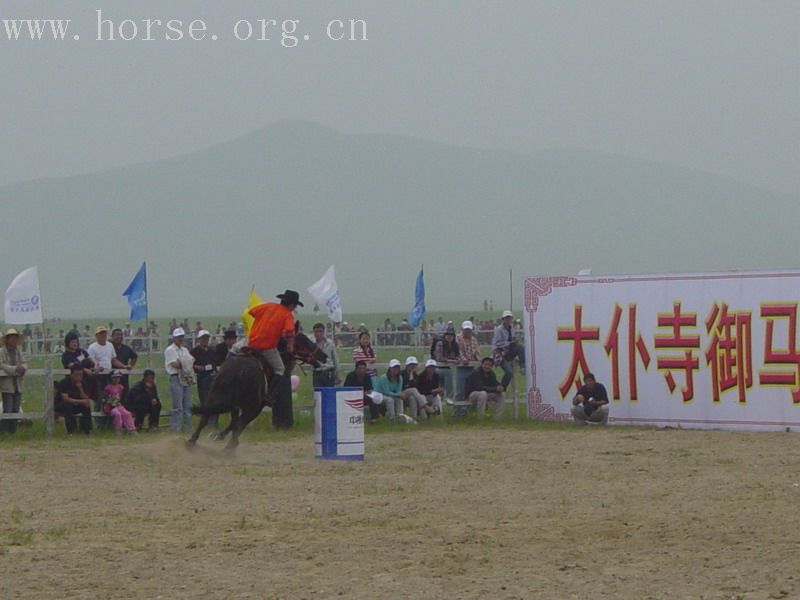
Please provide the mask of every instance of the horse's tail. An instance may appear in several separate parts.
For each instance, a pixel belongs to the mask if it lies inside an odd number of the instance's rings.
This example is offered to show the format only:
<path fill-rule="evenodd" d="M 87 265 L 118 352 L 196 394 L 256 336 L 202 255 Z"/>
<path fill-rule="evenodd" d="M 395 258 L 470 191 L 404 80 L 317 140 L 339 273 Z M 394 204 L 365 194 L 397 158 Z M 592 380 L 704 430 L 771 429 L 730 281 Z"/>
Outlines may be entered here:
<path fill-rule="evenodd" d="M 203 405 L 195 405 L 190 408 L 193 415 L 217 415 L 229 412 L 234 408 L 234 394 L 217 388 L 216 386 L 212 386 L 212 390 L 209 393 Z"/>

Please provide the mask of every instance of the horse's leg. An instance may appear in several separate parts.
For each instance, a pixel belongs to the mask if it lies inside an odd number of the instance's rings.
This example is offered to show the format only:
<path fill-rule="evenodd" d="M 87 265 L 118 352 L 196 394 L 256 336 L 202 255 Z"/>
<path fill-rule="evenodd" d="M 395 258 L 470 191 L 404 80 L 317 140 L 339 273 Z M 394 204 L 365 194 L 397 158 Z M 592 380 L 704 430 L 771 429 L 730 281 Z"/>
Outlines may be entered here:
<path fill-rule="evenodd" d="M 241 416 L 238 420 L 237 427 L 233 430 L 233 434 L 231 439 L 225 449 L 229 451 L 234 451 L 239 444 L 239 437 L 241 433 L 247 426 L 251 422 L 261 413 L 261 406 L 257 399 L 253 402 L 247 404 L 247 408 L 243 408 Z"/>
<path fill-rule="evenodd" d="M 186 446 L 191 449 L 195 446 L 200 434 L 203 429 L 208 423 L 210 415 L 206 414 L 203 414 L 194 432 L 190 438 L 186 442 Z"/>
<path fill-rule="evenodd" d="M 236 424 L 239 419 L 239 407 L 233 407 L 230 412 L 230 423 L 224 430 L 219 433 L 215 439 L 218 441 L 223 441 L 228 434 L 229 433 L 234 430 Z"/>

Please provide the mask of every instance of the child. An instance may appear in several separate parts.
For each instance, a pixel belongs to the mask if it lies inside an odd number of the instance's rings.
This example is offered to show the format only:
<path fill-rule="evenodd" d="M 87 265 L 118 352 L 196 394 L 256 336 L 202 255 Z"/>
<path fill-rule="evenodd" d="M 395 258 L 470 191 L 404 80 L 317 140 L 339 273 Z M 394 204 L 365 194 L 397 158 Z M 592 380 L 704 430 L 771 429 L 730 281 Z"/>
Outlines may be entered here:
<path fill-rule="evenodd" d="M 111 383 L 107 385 L 104 390 L 104 400 L 105 402 L 104 411 L 110 406 L 109 414 L 113 417 L 114 427 L 117 434 L 120 434 L 123 426 L 129 433 L 137 434 L 131 414 L 121 403 L 124 387 L 120 382 L 121 376 L 120 370 L 114 370 L 111 374 Z"/>

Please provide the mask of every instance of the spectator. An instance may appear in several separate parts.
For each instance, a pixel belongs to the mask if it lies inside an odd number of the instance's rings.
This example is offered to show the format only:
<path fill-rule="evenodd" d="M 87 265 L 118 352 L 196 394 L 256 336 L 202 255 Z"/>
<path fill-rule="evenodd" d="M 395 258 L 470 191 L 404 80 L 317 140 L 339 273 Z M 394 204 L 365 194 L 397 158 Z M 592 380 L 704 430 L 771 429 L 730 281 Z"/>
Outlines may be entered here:
<path fill-rule="evenodd" d="M 571 409 L 571 413 L 576 423 L 585 424 L 589 422 L 599 423 L 604 425 L 607 424 L 609 416 L 609 402 L 607 392 L 604 385 L 597 382 L 595 376 L 591 373 L 586 373 L 584 377 L 584 384 L 573 399 L 573 405 Z"/>
<path fill-rule="evenodd" d="M 367 363 L 364 361 L 357 361 L 354 370 L 346 375 L 344 383 L 344 387 L 359 387 L 363 388 L 364 394 L 364 403 L 370 414 L 369 423 L 375 423 L 380 415 L 380 409 L 384 399 L 380 393 L 374 392 L 373 387 L 372 379 L 367 372 Z"/>
<path fill-rule="evenodd" d="M 110 374 L 113 368 L 121 369 L 126 367 L 116 358 L 116 352 L 113 345 L 108 342 L 108 328 L 102 325 L 96 328 L 95 333 L 95 342 L 89 345 L 87 351 L 89 356 L 94 364 L 96 389 L 97 393 L 95 397 L 98 401 L 102 398 L 102 394 L 105 387 L 110 381 Z M 98 412 L 101 408 L 98 403 L 95 408 Z"/>
<path fill-rule="evenodd" d="M 17 329 L 9 328 L 1 339 L 0 354 L 0 393 L 2 393 L 2 413 L 20 413 L 23 387 L 23 379 L 27 370 L 27 360 L 20 347 L 20 335 Z M 17 432 L 18 419 L 2 419 L 0 423 L 0 431 L 11 433 Z"/>
<path fill-rule="evenodd" d="M 79 366 L 84 368 L 85 374 L 82 384 L 89 390 L 94 389 L 90 383 L 90 378 L 92 377 L 94 364 L 86 351 L 79 347 L 79 335 L 73 331 L 69 331 L 64 338 L 66 348 L 61 357 L 62 366 L 66 369 L 70 369 L 74 366 Z"/>
<path fill-rule="evenodd" d="M 237 340 L 237 337 L 235 329 L 228 329 L 224 332 L 223 341 L 218 344 L 215 349 L 216 359 L 215 357 L 217 369 L 232 351 L 231 349 Z"/>
<path fill-rule="evenodd" d="M 502 418 L 504 410 L 503 387 L 498 381 L 493 369 L 495 361 L 490 357 L 486 357 L 481 362 L 480 366 L 474 370 L 465 383 L 465 395 L 470 405 L 475 407 L 479 420 L 484 417 L 488 402 L 494 403 L 494 418 L 498 420 Z"/>
<path fill-rule="evenodd" d="M 462 332 L 456 338 L 459 354 L 458 365 L 456 369 L 456 416 L 464 416 L 464 412 L 468 399 L 468 394 L 465 394 L 464 386 L 467 379 L 472 373 L 477 363 L 480 363 L 480 357 L 478 343 L 474 333 L 474 325 L 472 320 L 466 320 L 461 324 Z"/>
<path fill-rule="evenodd" d="M 141 430 L 145 416 L 148 416 L 148 431 L 153 432 L 158 431 L 159 419 L 162 406 L 159 397 L 155 382 L 155 372 L 147 368 L 144 372 L 142 380 L 133 385 L 129 393 L 125 404 L 127 409 L 133 414 L 134 420 L 134 424 L 137 430 Z"/>
<path fill-rule="evenodd" d="M 376 356 L 375 351 L 371 344 L 371 338 L 369 332 L 362 332 L 358 338 L 358 345 L 353 348 L 352 353 L 353 362 L 364 361 L 367 365 L 367 373 L 373 378 L 377 377 L 377 372 L 373 366 L 376 361 Z"/>
<path fill-rule="evenodd" d="M 442 402 L 441 395 L 443 391 L 440 378 L 437 372 L 437 361 L 430 359 L 425 362 L 425 368 L 418 378 L 417 390 L 426 398 L 427 405 L 433 409 L 433 414 L 441 414 L 442 408 Z"/>
<path fill-rule="evenodd" d="M 318 348 L 327 355 L 326 361 L 313 371 L 313 387 L 333 387 L 341 380 L 338 373 L 339 365 L 338 356 L 335 346 L 332 341 L 325 336 L 325 324 L 318 322 L 312 328 L 315 342 Z"/>
<path fill-rule="evenodd" d="M 115 431 L 119 435 L 122 431 L 123 426 L 129 432 L 135 434 L 136 430 L 131 414 L 124 406 L 122 401 L 126 391 L 124 386 L 121 381 L 122 373 L 120 370 L 113 370 L 110 376 L 110 383 L 105 386 L 103 395 L 104 401 L 103 408 L 103 412 L 107 412 L 112 418 Z"/>
<path fill-rule="evenodd" d="M 437 341 L 435 345 L 432 358 L 438 363 L 438 374 L 444 382 L 446 398 L 450 399 L 454 398 L 452 368 L 460 362 L 460 354 L 459 347 L 456 340 L 455 330 L 452 326 L 448 326 L 442 339 Z"/>
<path fill-rule="evenodd" d="M 492 344 L 493 356 L 495 363 L 499 363 L 504 373 L 501 384 L 506 390 L 513 379 L 513 360 L 517 358 L 522 366 L 525 362 L 524 353 L 524 348 L 516 342 L 512 325 L 513 319 L 513 313 L 510 311 L 503 311 L 501 323 L 494 330 Z"/>
<path fill-rule="evenodd" d="M 182 427 L 187 431 L 191 430 L 191 399 L 190 386 L 194 384 L 193 358 L 189 352 L 183 345 L 185 331 L 179 327 L 172 331 L 172 343 L 164 350 L 165 370 L 169 376 L 172 405 L 170 424 L 171 431 L 179 433 Z"/>
<path fill-rule="evenodd" d="M 129 346 L 123 343 L 124 334 L 122 329 L 116 328 L 111 331 L 111 343 L 114 348 L 117 359 L 122 366 L 127 371 L 134 369 L 138 359 L 138 354 Z M 130 389 L 129 376 L 126 371 L 121 374 L 121 383 L 124 387 L 125 393 Z"/>
<path fill-rule="evenodd" d="M 216 371 L 217 357 L 216 352 L 210 348 L 209 344 L 210 340 L 210 331 L 202 329 L 196 334 L 197 344 L 190 352 L 194 360 L 193 367 L 197 383 L 197 390 L 200 404 L 204 405 L 215 376 Z M 209 422 L 215 427 L 217 423 L 217 419 L 210 419 Z"/>
<path fill-rule="evenodd" d="M 88 436 L 91 432 L 92 427 L 91 412 L 92 401 L 86 391 L 84 384 L 85 370 L 79 365 L 73 365 L 70 369 L 70 374 L 56 384 L 54 408 L 55 412 L 63 415 L 68 435 L 72 435 L 76 428 L 76 415 L 80 415 L 80 422 L 81 430 Z"/>
<path fill-rule="evenodd" d="M 434 409 L 428 405 L 426 397 L 418 389 L 419 376 L 416 371 L 418 367 L 418 360 L 413 355 L 406 358 L 402 379 L 402 391 L 401 396 L 412 418 L 418 418 L 422 420 L 426 420 L 429 414 L 434 414 Z"/>
<path fill-rule="evenodd" d="M 386 415 L 388 419 L 401 418 L 404 414 L 402 393 L 403 379 L 401 375 L 401 365 L 400 361 L 393 358 L 390 362 L 386 373 L 380 376 L 375 383 L 375 391 L 379 392 L 382 396 L 386 410 Z"/>

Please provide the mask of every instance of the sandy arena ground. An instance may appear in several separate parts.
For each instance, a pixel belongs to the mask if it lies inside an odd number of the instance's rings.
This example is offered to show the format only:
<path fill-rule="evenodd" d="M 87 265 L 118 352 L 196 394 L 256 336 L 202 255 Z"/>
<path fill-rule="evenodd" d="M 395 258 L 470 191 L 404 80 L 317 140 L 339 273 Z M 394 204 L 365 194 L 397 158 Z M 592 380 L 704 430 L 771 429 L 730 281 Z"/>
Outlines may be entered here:
<path fill-rule="evenodd" d="M 464 427 L 367 435 L 367 462 L 355 464 L 315 461 L 310 434 L 257 443 L 245 436 L 235 459 L 225 458 L 211 441 L 193 455 L 184 450 L 181 438 L 165 434 L 103 443 L 64 439 L 0 447 L 0 593 L 3 598 L 355 598 L 359 599 L 708 598 L 800 598 L 800 436 L 796 434 L 755 434 L 591 427 L 540 429 Z"/>

